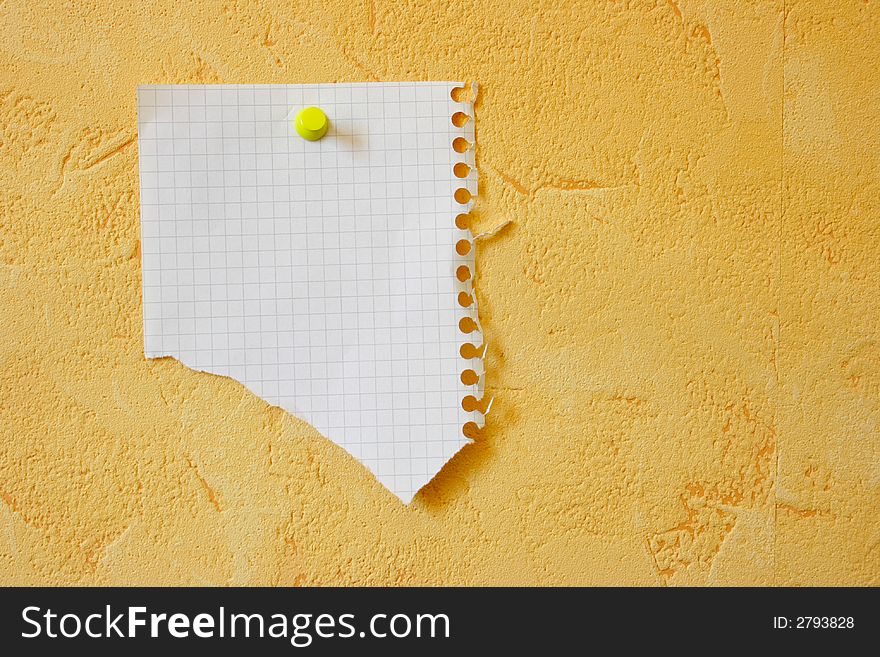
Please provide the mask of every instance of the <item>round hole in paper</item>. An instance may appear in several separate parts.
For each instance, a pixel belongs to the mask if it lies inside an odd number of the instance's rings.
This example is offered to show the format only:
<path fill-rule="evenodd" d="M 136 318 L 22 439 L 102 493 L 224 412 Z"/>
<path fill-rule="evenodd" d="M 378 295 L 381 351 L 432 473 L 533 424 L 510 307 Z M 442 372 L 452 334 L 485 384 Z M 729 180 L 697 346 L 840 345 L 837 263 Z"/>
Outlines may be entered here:
<path fill-rule="evenodd" d="M 452 122 L 455 127 L 461 128 L 465 125 L 470 118 L 467 114 L 459 111 L 454 113 L 452 117 Z"/>
<path fill-rule="evenodd" d="M 475 422 L 468 422 L 463 425 L 462 430 L 463 435 L 468 438 L 472 440 L 477 440 L 480 436 L 480 430 L 478 426 Z"/>
<path fill-rule="evenodd" d="M 469 343 L 463 343 L 460 348 L 460 354 L 462 358 L 467 359 L 471 359 L 480 357 L 480 352 L 478 348 L 473 344 Z"/>
<path fill-rule="evenodd" d="M 462 333 L 467 334 L 476 331 L 478 327 L 476 323 L 472 318 L 468 317 L 463 317 L 459 322 L 459 328 Z"/>
<path fill-rule="evenodd" d="M 471 198 L 471 194 L 466 188 L 460 188 L 455 191 L 454 196 L 455 200 L 460 204 L 464 204 L 468 203 Z"/>

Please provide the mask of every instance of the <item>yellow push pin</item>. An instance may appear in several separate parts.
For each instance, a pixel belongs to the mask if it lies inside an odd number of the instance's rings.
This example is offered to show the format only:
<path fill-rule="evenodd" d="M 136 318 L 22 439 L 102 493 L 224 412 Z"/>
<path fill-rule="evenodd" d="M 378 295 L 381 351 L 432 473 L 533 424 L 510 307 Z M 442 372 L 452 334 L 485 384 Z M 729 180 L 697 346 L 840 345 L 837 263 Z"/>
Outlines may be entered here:
<path fill-rule="evenodd" d="M 322 138 L 327 132 L 329 128 L 329 120 L 325 113 L 320 109 L 316 107 L 309 107 L 301 110 L 296 114 L 294 121 L 294 126 L 298 134 L 305 139 L 311 141 L 316 141 Z"/>

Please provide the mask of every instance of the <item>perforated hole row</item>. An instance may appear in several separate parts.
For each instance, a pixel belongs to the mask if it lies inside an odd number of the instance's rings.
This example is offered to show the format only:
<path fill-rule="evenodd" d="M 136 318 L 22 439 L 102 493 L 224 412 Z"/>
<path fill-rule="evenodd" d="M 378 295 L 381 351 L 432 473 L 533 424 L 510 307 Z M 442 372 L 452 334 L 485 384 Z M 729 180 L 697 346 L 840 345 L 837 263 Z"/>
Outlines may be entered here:
<path fill-rule="evenodd" d="M 468 264 L 461 264 L 456 269 L 455 274 L 458 281 L 466 285 L 466 289 L 458 293 L 457 302 L 462 308 L 471 308 L 473 316 L 464 317 L 459 322 L 459 329 L 463 335 L 473 335 L 476 340 L 461 343 L 459 352 L 462 359 L 468 361 L 483 358 L 483 345 L 473 343 L 481 341 L 480 329 L 476 319 L 476 311 L 473 293 L 473 274 Z M 453 165 L 453 175 L 463 183 L 454 193 L 454 201 L 463 206 L 468 205 L 474 198 L 466 183 L 474 171 L 470 163 L 460 160 Z M 482 400 L 477 399 L 474 395 L 466 395 L 462 400 L 462 409 L 467 412 L 484 411 Z M 468 87 L 456 87 L 451 92 L 451 98 L 458 103 L 473 101 L 473 95 Z M 454 138 L 451 145 L 454 152 L 463 155 L 472 150 L 473 144 L 463 137 L 459 136 Z M 479 382 L 480 376 L 475 369 L 468 367 L 461 372 L 461 381 L 466 386 L 473 386 Z M 460 239 L 455 246 L 456 253 L 463 258 L 468 257 L 472 252 L 473 244 L 471 239 Z M 451 118 L 452 124 L 457 128 L 462 129 L 474 118 L 463 111 L 456 111 Z M 470 231 L 472 218 L 468 211 L 464 211 L 455 217 L 456 227 L 463 231 Z M 463 426 L 462 431 L 465 436 L 472 439 L 477 438 L 479 434 L 478 423 L 470 421 Z"/>

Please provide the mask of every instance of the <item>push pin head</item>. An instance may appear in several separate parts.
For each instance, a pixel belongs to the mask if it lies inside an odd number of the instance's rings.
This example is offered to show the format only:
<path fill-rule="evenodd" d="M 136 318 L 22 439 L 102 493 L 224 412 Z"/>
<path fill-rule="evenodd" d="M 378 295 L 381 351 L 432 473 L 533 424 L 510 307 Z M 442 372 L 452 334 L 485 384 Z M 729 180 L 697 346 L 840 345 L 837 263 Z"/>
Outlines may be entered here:
<path fill-rule="evenodd" d="M 325 113 L 320 109 L 316 107 L 309 107 L 299 111 L 296 115 L 294 121 L 294 126 L 298 134 L 303 138 L 310 141 L 316 141 L 322 138 L 327 133 L 329 126 L 329 120 Z"/>

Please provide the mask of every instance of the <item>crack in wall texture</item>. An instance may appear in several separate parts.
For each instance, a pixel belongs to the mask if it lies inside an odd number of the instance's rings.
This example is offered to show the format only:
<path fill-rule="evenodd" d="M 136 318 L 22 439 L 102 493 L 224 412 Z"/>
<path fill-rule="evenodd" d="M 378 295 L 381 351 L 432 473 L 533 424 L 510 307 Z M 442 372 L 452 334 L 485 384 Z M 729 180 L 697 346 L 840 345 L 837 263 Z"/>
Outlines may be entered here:
<path fill-rule="evenodd" d="M 270 1 L 99 3 L 5 0 L 0 20 L 0 584 L 880 584 L 880 150 L 879 8 L 876 2 L 500 2 L 278 2 Z M 139 83 L 278 83 L 460 79 L 478 80 L 477 125 L 481 191 L 473 227 L 478 232 L 512 220 L 502 233 L 478 245 L 477 299 L 489 341 L 487 391 L 496 398 L 487 427 L 406 507 L 352 458 L 300 421 L 262 402 L 233 381 L 191 371 L 173 360 L 146 361 L 142 348 L 135 99 Z"/>

